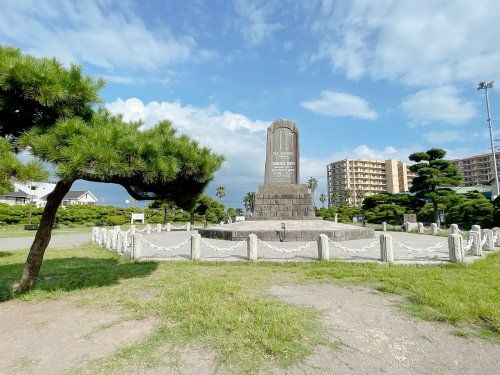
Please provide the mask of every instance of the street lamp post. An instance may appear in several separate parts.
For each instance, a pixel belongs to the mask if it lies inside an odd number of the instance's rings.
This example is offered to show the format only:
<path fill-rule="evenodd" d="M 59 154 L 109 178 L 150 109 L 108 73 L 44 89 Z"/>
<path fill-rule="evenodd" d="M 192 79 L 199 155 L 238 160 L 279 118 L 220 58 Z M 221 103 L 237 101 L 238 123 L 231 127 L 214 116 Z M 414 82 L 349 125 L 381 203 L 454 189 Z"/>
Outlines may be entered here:
<path fill-rule="evenodd" d="M 496 190 L 496 195 L 499 196 L 500 194 L 500 189 L 498 176 L 498 172 L 495 149 L 493 141 L 493 137 L 492 122 L 490 111 L 489 100 L 488 89 L 493 88 L 495 82 L 493 81 L 489 83 L 483 81 L 478 84 L 477 90 L 485 90 L 485 94 L 487 114 L 487 120 L 489 128 L 490 142 L 491 149 L 493 160 L 494 174 L 495 178 Z"/>

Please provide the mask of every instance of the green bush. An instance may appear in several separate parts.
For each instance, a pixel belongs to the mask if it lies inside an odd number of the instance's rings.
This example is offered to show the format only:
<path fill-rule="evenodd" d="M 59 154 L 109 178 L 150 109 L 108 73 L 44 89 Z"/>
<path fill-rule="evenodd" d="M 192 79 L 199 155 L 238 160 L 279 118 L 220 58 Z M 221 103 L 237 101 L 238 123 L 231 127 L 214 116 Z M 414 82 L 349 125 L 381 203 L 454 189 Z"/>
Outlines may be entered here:
<path fill-rule="evenodd" d="M 122 225 L 126 223 L 127 222 L 124 216 L 115 215 L 113 216 L 108 216 L 106 221 L 108 225 Z"/>

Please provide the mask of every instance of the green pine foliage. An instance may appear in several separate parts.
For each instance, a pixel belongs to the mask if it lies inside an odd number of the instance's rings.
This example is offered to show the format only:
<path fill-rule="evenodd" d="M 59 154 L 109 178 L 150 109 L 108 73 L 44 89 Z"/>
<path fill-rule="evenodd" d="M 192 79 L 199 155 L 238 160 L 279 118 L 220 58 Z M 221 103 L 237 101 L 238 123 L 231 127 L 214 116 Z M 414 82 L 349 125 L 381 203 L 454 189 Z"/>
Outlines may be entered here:
<path fill-rule="evenodd" d="M 42 165 L 34 161 L 26 163 L 21 163 L 14 153 L 14 148 L 7 140 L 0 138 L 0 195 L 12 191 L 14 187 L 12 181 L 13 178 L 22 181 L 31 180 L 40 181 L 48 178 L 49 174 L 44 169 Z"/>
<path fill-rule="evenodd" d="M 17 48 L 0 45 L 0 135 L 16 137 L 33 126 L 50 127 L 59 119 L 75 116 L 90 120 L 93 106 L 100 102 L 99 92 L 105 82 L 82 74 L 81 66 L 71 65 L 69 70 L 56 60 L 47 58 L 39 58 L 23 54 Z"/>
<path fill-rule="evenodd" d="M 208 148 L 201 147 L 186 136 L 178 135 L 169 121 L 162 121 L 152 128 L 141 130 L 141 123 L 126 123 L 121 116 L 112 115 L 104 110 L 98 110 L 88 122 L 80 118 L 62 119 L 50 128 L 34 127 L 19 137 L 19 146 L 30 147 L 34 155 L 55 165 L 58 177 L 63 180 L 72 181 L 79 179 L 90 181 L 121 184 L 135 199 L 152 199 L 160 197 L 174 201 L 179 207 L 188 208 L 193 206 L 197 198 L 212 179 L 214 174 L 220 167 L 223 160 L 222 156 L 212 154 Z"/>

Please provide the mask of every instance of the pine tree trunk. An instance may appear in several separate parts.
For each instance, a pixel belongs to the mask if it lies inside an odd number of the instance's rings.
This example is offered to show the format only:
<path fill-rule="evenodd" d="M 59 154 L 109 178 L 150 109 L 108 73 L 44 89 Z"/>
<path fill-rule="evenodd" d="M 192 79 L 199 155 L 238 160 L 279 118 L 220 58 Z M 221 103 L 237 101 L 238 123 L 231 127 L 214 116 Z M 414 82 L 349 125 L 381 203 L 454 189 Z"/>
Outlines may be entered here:
<path fill-rule="evenodd" d="M 190 213 L 190 224 L 193 225 L 194 225 L 195 221 L 195 213 L 196 212 L 192 211 Z"/>
<path fill-rule="evenodd" d="M 436 200 L 434 198 L 433 201 L 434 217 L 434 221 L 438 226 L 439 227 L 440 225 L 439 221 L 438 208 L 438 204 Z"/>
<path fill-rule="evenodd" d="M 59 181 L 56 185 L 54 190 L 47 196 L 47 203 L 42 214 L 41 221 L 28 255 L 20 282 L 15 288 L 15 292 L 24 292 L 34 287 L 37 278 L 42 264 L 44 253 L 51 239 L 51 234 L 57 211 L 64 197 L 68 192 L 72 186 L 72 182 Z"/>

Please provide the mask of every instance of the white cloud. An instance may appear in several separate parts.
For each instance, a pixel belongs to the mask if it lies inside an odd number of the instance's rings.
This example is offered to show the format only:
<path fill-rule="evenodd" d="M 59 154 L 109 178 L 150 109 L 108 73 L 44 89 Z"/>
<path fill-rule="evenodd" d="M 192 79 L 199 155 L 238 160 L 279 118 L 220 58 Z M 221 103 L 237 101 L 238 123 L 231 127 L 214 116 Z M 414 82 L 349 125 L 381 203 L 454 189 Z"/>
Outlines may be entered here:
<path fill-rule="evenodd" d="M 462 100 L 458 97 L 459 90 L 452 86 L 447 85 L 435 88 L 421 90 L 405 99 L 400 106 L 409 118 L 410 117 L 415 124 L 427 124 L 431 122 L 439 122 L 458 125 L 468 122 L 477 115 L 476 103 Z"/>
<path fill-rule="evenodd" d="M 24 51 L 37 55 L 54 56 L 66 63 L 74 62 L 87 63 L 104 69 L 125 68 L 152 70 L 185 61 L 192 56 L 196 43 L 191 37 L 175 37 L 167 28 L 153 29 L 147 26 L 138 15 L 133 3 L 127 0 L 118 2 L 89 0 L 83 1 L 55 0 L 51 2 L 6 0 L 2 2 L 2 12 L 0 12 L 0 42 L 21 46 Z"/>
<path fill-rule="evenodd" d="M 242 114 L 226 111 L 221 111 L 215 104 L 207 107 L 197 107 L 189 105 L 182 105 L 179 101 L 171 102 L 150 102 L 146 104 L 136 97 L 125 100 L 119 99 L 105 105 L 113 113 L 123 113 L 125 121 L 144 121 L 144 127 L 149 127 L 161 120 L 169 119 L 180 133 L 188 135 L 199 142 L 203 146 L 207 146 L 217 153 L 224 154 L 226 160 L 221 171 L 216 174 L 218 181 L 222 181 L 226 184 L 236 184 L 253 183 L 263 180 L 266 137 L 266 129 L 270 125 L 270 121 L 252 120 Z"/>
<path fill-rule="evenodd" d="M 275 32 L 283 28 L 283 26 L 279 23 L 274 23 L 268 20 L 271 10 L 272 3 L 266 3 L 259 6 L 256 1 L 242 0 L 234 0 L 234 7 L 241 20 L 240 25 L 243 36 L 250 44 L 255 46 L 258 45 L 271 36 Z"/>
<path fill-rule="evenodd" d="M 335 70 L 344 72 L 348 78 L 357 79 L 367 75 L 375 79 L 397 80 L 413 85 L 441 84 L 457 81 L 477 81 L 489 77 L 494 77 L 500 75 L 500 52 L 498 48 L 498 36 L 500 32 L 500 2 L 493 0 L 472 1 L 468 0 L 384 0 L 376 1 L 355 0 L 338 3 L 324 2 L 319 16 L 311 26 L 311 31 L 321 39 L 316 52 L 308 60 L 312 62 L 322 59 L 327 59 Z"/>
<path fill-rule="evenodd" d="M 443 130 L 441 131 L 431 131 L 423 134 L 424 139 L 431 144 L 442 144 L 459 141 L 459 142 L 463 143 L 467 140 L 466 135 L 462 131 L 450 130 Z"/>
<path fill-rule="evenodd" d="M 327 90 L 323 90 L 320 99 L 313 99 L 301 102 L 300 105 L 305 108 L 313 112 L 333 117 L 345 116 L 349 116 L 362 119 L 368 119 L 372 120 L 378 118 L 377 112 L 371 109 L 369 103 L 364 99 L 360 97 L 344 93 Z"/>

